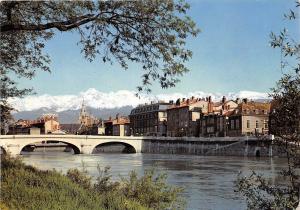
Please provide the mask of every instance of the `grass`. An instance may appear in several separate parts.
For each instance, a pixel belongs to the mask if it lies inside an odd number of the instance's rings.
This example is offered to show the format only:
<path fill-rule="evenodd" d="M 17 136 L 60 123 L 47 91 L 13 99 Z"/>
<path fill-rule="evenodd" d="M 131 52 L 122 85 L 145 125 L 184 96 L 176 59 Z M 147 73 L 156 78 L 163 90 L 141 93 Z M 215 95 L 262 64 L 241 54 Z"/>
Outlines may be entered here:
<path fill-rule="evenodd" d="M 1 190 L 0 194 L 1 198 L 0 205 L 0 209 L 41 209 L 45 210 L 49 209 L 54 210 L 59 209 L 64 210 L 85 209 L 94 210 L 92 209 L 128 210 L 165 209 L 183 209 L 184 203 L 179 194 L 183 189 L 166 185 L 166 175 L 160 175 L 156 176 L 153 171 L 146 171 L 144 176 L 140 178 L 132 171 L 128 179 L 123 179 L 118 182 L 112 182 L 107 168 L 103 171 L 99 170 L 99 176 L 95 184 L 91 182 L 91 178 L 84 172 L 74 169 L 69 170 L 66 175 L 60 173 L 56 171 L 44 171 L 24 164 L 20 159 L 2 155 L 1 160 Z"/>

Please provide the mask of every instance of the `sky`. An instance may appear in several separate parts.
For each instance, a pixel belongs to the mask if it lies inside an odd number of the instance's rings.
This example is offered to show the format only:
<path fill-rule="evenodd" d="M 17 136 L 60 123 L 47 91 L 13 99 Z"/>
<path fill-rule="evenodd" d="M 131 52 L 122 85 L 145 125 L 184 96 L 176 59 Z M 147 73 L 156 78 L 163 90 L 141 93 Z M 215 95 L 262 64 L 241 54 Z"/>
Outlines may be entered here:
<path fill-rule="evenodd" d="M 201 32 L 196 38 L 190 37 L 187 41 L 187 47 L 193 51 L 193 58 L 186 64 L 191 70 L 181 78 L 181 82 L 174 88 L 165 90 L 160 88 L 158 84 L 152 86 L 153 95 L 161 94 L 188 93 L 198 91 L 218 93 L 224 93 L 244 91 L 268 92 L 275 84 L 282 74 L 280 70 L 280 54 L 278 50 L 270 48 L 269 35 L 271 31 L 277 33 L 284 27 L 288 28 L 290 33 L 295 37 L 300 37 L 300 25 L 284 20 L 283 14 L 294 8 L 294 0 L 190 0 L 191 10 L 187 13 L 196 23 Z M 21 79 L 19 83 L 22 87 L 33 87 L 38 96 L 45 95 L 75 95 L 91 88 L 104 93 L 114 92 L 122 90 L 135 91 L 137 86 L 140 85 L 142 72 L 136 64 L 130 64 L 129 69 L 125 71 L 117 64 L 112 65 L 103 63 L 100 59 L 91 63 L 85 60 L 76 41 L 80 40 L 76 33 L 64 33 L 58 32 L 51 40 L 47 42 L 45 50 L 51 57 L 51 73 L 43 72 L 38 72 L 35 78 L 30 80 Z"/>

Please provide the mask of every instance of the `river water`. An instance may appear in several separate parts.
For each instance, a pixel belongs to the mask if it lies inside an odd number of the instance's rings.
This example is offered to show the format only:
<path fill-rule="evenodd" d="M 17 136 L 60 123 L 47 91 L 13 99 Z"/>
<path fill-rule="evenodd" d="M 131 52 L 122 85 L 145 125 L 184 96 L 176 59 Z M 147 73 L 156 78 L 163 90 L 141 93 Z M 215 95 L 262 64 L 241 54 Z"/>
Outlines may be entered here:
<path fill-rule="evenodd" d="M 155 154 L 110 154 L 106 153 L 91 155 L 72 155 L 71 153 L 48 151 L 46 152 L 41 152 L 23 153 L 23 159 L 25 163 L 35 166 L 41 169 L 56 169 L 64 173 L 71 168 L 82 168 L 83 164 L 91 176 L 97 177 L 97 164 L 101 167 L 110 166 L 112 175 L 114 180 L 118 180 L 120 176 L 127 176 L 131 170 L 136 170 L 141 176 L 145 169 L 150 169 L 154 167 L 158 172 L 166 172 L 168 175 L 168 183 L 179 186 L 184 187 L 185 190 L 183 194 L 187 201 L 187 210 L 235 210 L 246 209 L 245 199 L 235 192 L 235 181 L 240 170 L 244 174 L 248 174 L 253 170 L 259 171 L 269 176 L 276 182 L 276 176 L 282 168 L 284 164 L 284 159 L 258 158 L 236 157 L 177 155 Z"/>

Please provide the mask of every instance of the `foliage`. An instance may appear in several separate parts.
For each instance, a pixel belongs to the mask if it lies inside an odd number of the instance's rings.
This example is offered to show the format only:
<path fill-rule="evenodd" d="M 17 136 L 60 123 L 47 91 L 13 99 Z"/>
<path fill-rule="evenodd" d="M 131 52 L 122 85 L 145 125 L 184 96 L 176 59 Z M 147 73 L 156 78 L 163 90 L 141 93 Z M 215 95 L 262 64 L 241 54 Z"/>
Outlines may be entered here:
<path fill-rule="evenodd" d="M 244 176 L 239 175 L 237 182 L 237 191 L 241 192 L 245 196 L 247 203 L 248 209 L 260 209 L 264 210 L 277 209 L 294 209 L 298 204 L 298 191 L 293 189 L 288 183 L 285 178 L 282 184 L 276 183 L 272 183 L 268 178 L 261 174 L 257 174 L 254 170 L 251 175 L 247 177 L 242 177 Z"/>
<path fill-rule="evenodd" d="M 186 15 L 189 5 L 182 0 L 160 0 L 154 1 L 150 0 L 134 1 L 99 1 L 0 1 L 0 53 L 1 57 L 0 68 L 0 76 L 2 81 L 6 79 L 13 89 L 6 86 L 1 86 L 1 105 L 8 106 L 2 102 L 7 100 L 7 96 L 3 92 L 8 93 L 9 97 L 19 97 L 28 93 L 30 89 L 18 89 L 12 78 L 12 72 L 18 77 L 33 78 L 37 70 L 49 71 L 50 57 L 43 51 L 47 41 L 53 37 L 56 32 L 66 32 L 70 31 L 78 33 L 80 37 L 78 43 L 81 47 L 81 52 L 87 60 L 92 61 L 97 58 L 104 62 L 118 62 L 124 69 L 128 69 L 128 62 L 133 62 L 141 65 L 143 83 L 137 90 L 150 91 L 149 85 L 155 80 L 164 88 L 172 87 L 179 81 L 178 77 L 188 70 L 184 64 L 192 56 L 192 52 L 185 47 L 185 40 L 189 35 L 196 36 L 199 31 L 190 17 Z"/>
<path fill-rule="evenodd" d="M 270 133 L 275 135 L 275 139 L 274 144 L 277 145 L 284 154 L 287 160 L 286 169 L 282 170 L 280 175 L 282 183 L 270 183 L 267 178 L 254 172 L 248 177 L 239 176 L 237 183 L 238 189 L 247 199 L 248 209 L 295 209 L 299 203 L 300 177 L 299 171 L 300 167 L 300 79 L 300 44 L 293 40 L 287 32 L 287 29 L 283 29 L 278 36 L 271 32 L 271 46 L 274 48 L 280 48 L 281 56 L 281 65 L 280 67 L 282 72 L 289 68 L 289 71 L 277 82 L 277 86 L 273 89 L 270 95 L 273 99 L 272 104 L 272 111 L 270 114 Z M 284 16 L 290 20 L 294 20 L 298 18 L 291 9 L 289 13 Z M 296 7 L 300 6 L 300 2 L 296 2 Z"/>
<path fill-rule="evenodd" d="M 86 176 L 86 173 L 82 172 L 77 169 L 69 169 L 66 175 L 70 180 L 71 178 L 71 181 L 81 186 L 86 189 L 89 189 L 91 185 L 91 177 Z"/>
<path fill-rule="evenodd" d="M 152 170 L 146 170 L 143 177 L 139 178 L 138 177 L 136 172 L 132 171 L 128 179 L 122 179 L 121 187 L 121 191 L 125 194 L 127 198 L 136 200 L 140 202 L 144 205 L 152 209 L 183 209 L 185 203 L 178 196 L 183 190 L 182 188 L 172 187 L 166 184 L 166 180 L 167 176 L 166 174 L 161 174 L 156 177 L 155 172 L 152 168 Z"/>
<path fill-rule="evenodd" d="M 94 190 L 101 193 L 106 193 L 110 191 L 116 191 L 119 189 L 120 185 L 120 183 L 118 182 L 112 182 L 111 180 L 111 176 L 109 172 L 110 168 L 111 167 L 105 167 L 104 170 L 101 169 L 99 165 L 98 164 L 97 169 L 99 174 L 98 175 L 96 179 L 96 183 L 94 185 Z"/>
<path fill-rule="evenodd" d="M 94 184 L 91 181 L 91 177 L 87 176 L 86 171 L 81 171 L 74 169 L 69 170 L 65 176 L 60 173 L 55 171 L 42 171 L 30 166 L 25 166 L 19 158 L 13 158 L 7 155 L 1 155 L 1 193 L 0 191 L 1 200 L 0 206 L 6 207 L 10 209 L 107 209 L 118 210 L 122 209 L 126 210 L 161 209 L 179 209 L 181 205 L 181 201 L 178 194 L 182 189 L 168 186 L 165 182 L 165 178 L 158 177 L 166 177 L 160 175 L 154 180 L 154 172 L 146 173 L 145 176 L 138 179 L 133 171 L 128 179 L 123 178 L 121 182 L 111 182 L 108 168 L 104 169 L 99 176 Z M 129 194 L 127 189 L 131 189 Z"/>

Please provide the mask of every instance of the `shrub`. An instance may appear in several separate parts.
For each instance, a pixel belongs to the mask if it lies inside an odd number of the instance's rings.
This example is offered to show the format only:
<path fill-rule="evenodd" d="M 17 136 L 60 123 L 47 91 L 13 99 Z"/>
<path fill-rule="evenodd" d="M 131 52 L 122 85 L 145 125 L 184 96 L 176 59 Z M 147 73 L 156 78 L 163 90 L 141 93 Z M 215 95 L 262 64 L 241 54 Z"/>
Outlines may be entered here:
<path fill-rule="evenodd" d="M 98 165 L 99 176 L 93 186 L 91 183 L 91 178 L 87 175 L 86 171 L 80 171 L 77 169 L 70 169 L 65 176 L 56 171 L 43 171 L 30 166 L 23 164 L 20 158 L 13 158 L 9 156 L 1 156 L 1 189 L 0 194 L 1 200 L 0 205 L 0 209 L 46 209 L 54 210 L 59 209 L 69 210 L 78 209 L 87 209 L 91 210 L 95 209 L 126 210 L 168 209 L 181 209 L 183 203 L 179 196 L 183 189 L 175 187 L 171 187 L 166 184 L 166 175 L 155 175 L 154 170 L 147 171 L 143 177 L 138 178 L 136 172 L 131 172 L 128 179 L 122 178 L 120 182 L 113 182 L 109 173 L 109 168 L 107 167 L 102 171 Z"/>

